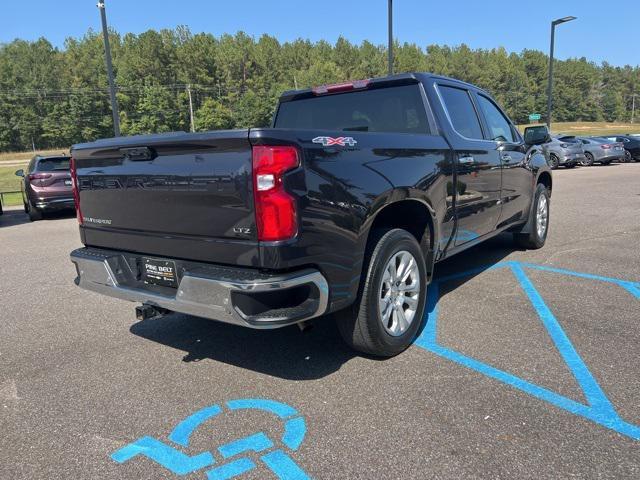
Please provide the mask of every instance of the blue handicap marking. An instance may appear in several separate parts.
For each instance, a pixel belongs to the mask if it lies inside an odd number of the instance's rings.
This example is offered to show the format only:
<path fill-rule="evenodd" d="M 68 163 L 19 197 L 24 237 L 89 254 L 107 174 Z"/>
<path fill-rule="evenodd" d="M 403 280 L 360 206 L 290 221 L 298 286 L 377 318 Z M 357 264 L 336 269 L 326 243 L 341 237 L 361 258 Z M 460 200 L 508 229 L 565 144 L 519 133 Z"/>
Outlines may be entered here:
<path fill-rule="evenodd" d="M 427 292 L 426 323 L 425 328 L 415 342 L 417 346 L 495 379 L 558 407 L 636 440 L 640 440 L 640 426 L 626 422 L 618 414 L 604 391 L 586 365 L 548 306 L 527 275 L 526 270 L 537 270 L 608 283 L 619 286 L 632 295 L 636 300 L 640 300 L 640 284 L 630 281 L 539 265 L 509 261 L 450 275 L 433 281 Z M 437 333 L 439 286 L 449 281 L 472 276 L 485 270 L 507 269 L 514 275 L 563 359 L 581 388 L 587 401 L 586 405 L 575 401 L 547 389 L 438 344 Z"/>
<path fill-rule="evenodd" d="M 281 480 L 305 480 L 310 478 L 304 471 L 291 457 L 287 451 L 295 452 L 303 442 L 306 432 L 306 422 L 293 407 L 280 402 L 264 399 L 240 399 L 227 402 L 225 410 L 217 404 L 201 409 L 177 424 L 168 437 L 174 446 L 149 436 L 144 436 L 113 453 L 110 458 L 119 463 L 124 463 L 138 456 L 144 456 L 178 476 L 203 471 L 208 480 L 225 480 L 238 477 L 259 467 L 256 462 L 262 464 Z M 205 422 L 224 413 L 243 411 L 244 410 L 256 410 L 266 412 L 274 416 L 283 423 L 283 433 L 279 443 L 286 448 L 280 447 L 262 431 L 233 441 L 218 447 L 217 451 L 221 458 L 221 465 L 213 467 L 217 463 L 215 458 L 211 452 L 202 452 L 192 456 L 181 450 L 188 448 L 192 434 Z M 243 455 L 248 453 L 259 454 L 259 462 Z"/>

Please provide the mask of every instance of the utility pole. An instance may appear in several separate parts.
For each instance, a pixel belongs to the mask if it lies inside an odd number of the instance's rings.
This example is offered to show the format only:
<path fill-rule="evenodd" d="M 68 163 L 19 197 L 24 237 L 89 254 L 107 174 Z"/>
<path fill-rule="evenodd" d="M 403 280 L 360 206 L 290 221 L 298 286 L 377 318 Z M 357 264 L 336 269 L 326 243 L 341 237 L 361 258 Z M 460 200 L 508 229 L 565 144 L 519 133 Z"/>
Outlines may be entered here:
<path fill-rule="evenodd" d="M 107 24 L 105 4 L 103 0 L 98 0 L 97 6 L 100 11 L 105 51 L 105 61 L 109 83 L 110 95 L 114 128 L 114 137 L 120 137 L 120 131 L 119 110 L 116 95 L 116 89 L 113 70 Z"/>
<path fill-rule="evenodd" d="M 388 0 L 388 74 L 393 76 L 393 0 Z"/>
<path fill-rule="evenodd" d="M 631 119 L 631 123 L 634 123 L 635 113 L 635 99 L 638 94 L 634 93 L 631 95 L 632 99 L 632 110 Z"/>
<path fill-rule="evenodd" d="M 552 21 L 551 26 L 550 55 L 549 56 L 548 82 L 547 93 L 547 115 L 546 122 L 549 129 L 551 128 L 552 102 L 553 73 L 554 57 L 555 29 L 557 25 L 571 21 L 576 19 L 578 17 L 568 16 Z"/>
<path fill-rule="evenodd" d="M 189 102 L 190 120 L 190 124 L 191 132 L 195 132 L 194 119 L 193 106 L 191 90 L 191 84 L 187 84 L 187 91 Z"/>

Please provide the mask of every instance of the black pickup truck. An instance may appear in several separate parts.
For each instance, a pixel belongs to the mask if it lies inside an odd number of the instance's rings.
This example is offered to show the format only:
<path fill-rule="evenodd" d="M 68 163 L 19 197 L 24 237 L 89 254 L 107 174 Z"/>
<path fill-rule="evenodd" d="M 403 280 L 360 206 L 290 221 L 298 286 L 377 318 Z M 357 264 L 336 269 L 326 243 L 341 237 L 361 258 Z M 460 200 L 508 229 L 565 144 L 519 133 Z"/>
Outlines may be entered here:
<path fill-rule="evenodd" d="M 77 268 L 76 284 L 85 289 L 143 304 L 137 308 L 138 318 L 147 319 L 173 311 L 255 328 L 271 328 L 299 324 L 334 311 L 344 339 L 356 350 L 379 356 L 393 356 L 409 346 L 423 323 L 426 293 L 436 263 L 506 230 L 513 233 L 516 242 L 527 248 L 541 248 L 547 237 L 552 176 L 539 146 L 549 139 L 545 127 L 527 129 L 524 139 L 493 99 L 485 91 L 461 81 L 417 72 L 283 93 L 271 127 L 199 133 L 174 133 L 101 140 L 72 147 L 72 173 L 81 240 L 86 247 L 70 253 Z"/>

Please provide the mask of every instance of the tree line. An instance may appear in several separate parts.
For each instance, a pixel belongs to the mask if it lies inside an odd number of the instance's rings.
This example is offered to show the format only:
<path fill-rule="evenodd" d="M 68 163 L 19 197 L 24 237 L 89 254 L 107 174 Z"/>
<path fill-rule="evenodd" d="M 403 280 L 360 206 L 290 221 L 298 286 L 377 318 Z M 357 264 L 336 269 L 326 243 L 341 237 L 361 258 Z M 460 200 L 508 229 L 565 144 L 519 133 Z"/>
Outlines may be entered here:
<path fill-rule="evenodd" d="M 366 41 L 358 45 L 340 37 L 334 45 L 325 41 L 312 42 L 304 39 L 283 43 L 268 34 L 256 39 L 242 32 L 218 37 L 206 33 L 192 34 L 186 26 L 173 29 L 121 35 L 112 31 L 110 36 L 123 135 L 190 129 L 189 93 L 193 102 L 194 126 L 197 131 L 269 125 L 279 94 L 285 90 L 347 80 L 383 76 L 387 72 L 386 48 Z M 90 30 L 83 38 L 67 38 L 63 49 L 56 48 L 44 38 L 31 42 L 18 39 L 0 46 L 0 152 L 64 146 L 113 135 L 113 131 L 101 34 Z M 516 123 L 526 123 L 530 113 L 545 113 L 548 55 L 534 49 L 510 54 L 504 48 L 472 49 L 465 45 L 455 47 L 432 45 L 423 48 L 410 42 L 394 46 L 396 72 L 427 71 L 454 77 L 483 87 L 497 99 Z M 557 62 L 554 77 L 554 121 L 630 121 L 632 95 L 640 90 L 640 67 L 599 64 L 580 58 Z"/>

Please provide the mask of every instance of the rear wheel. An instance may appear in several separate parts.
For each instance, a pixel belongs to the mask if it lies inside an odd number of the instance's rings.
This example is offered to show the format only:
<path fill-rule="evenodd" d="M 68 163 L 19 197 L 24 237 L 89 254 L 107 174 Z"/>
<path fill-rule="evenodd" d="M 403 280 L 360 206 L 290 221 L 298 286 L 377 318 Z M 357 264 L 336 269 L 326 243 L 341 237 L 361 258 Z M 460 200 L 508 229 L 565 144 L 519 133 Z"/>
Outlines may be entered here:
<path fill-rule="evenodd" d="M 594 162 L 594 158 L 592 154 L 588 152 L 585 152 L 585 155 L 583 160 L 581 161 L 581 165 L 586 166 L 592 166 Z"/>
<path fill-rule="evenodd" d="M 531 231 L 514 233 L 514 240 L 520 246 L 529 249 L 538 249 L 543 247 L 546 241 L 548 232 L 550 213 L 550 198 L 548 189 L 543 184 L 538 184 L 535 191 L 534 202 L 530 214 L 530 221 L 528 222 Z"/>
<path fill-rule="evenodd" d="M 343 338 L 354 349 L 364 353 L 382 357 L 390 357 L 400 353 L 410 346 L 419 330 L 423 320 L 427 287 L 425 262 L 421 248 L 413 235 L 403 229 L 393 229 L 375 233 L 375 246 L 370 254 L 363 285 L 356 301 L 353 305 L 337 314 L 338 327 Z"/>
<path fill-rule="evenodd" d="M 626 150 L 625 149 L 625 153 L 624 162 L 629 163 L 633 161 L 632 155 L 630 151 Z"/>
<path fill-rule="evenodd" d="M 28 211 L 27 211 L 29 218 L 30 221 L 37 221 L 42 219 L 43 215 L 41 211 L 36 208 L 33 204 L 29 203 L 28 206 Z"/>
<path fill-rule="evenodd" d="M 554 169 L 558 168 L 558 167 L 560 163 L 559 159 L 556 154 L 551 153 L 549 156 L 549 164 L 550 168 Z"/>

